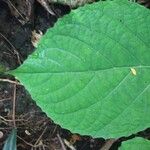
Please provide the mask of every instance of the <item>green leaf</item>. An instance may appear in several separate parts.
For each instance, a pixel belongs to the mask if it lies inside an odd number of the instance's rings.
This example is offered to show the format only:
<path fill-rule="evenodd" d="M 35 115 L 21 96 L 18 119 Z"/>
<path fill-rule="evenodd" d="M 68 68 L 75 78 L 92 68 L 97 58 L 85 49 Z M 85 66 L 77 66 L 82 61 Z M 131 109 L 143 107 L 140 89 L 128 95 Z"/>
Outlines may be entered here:
<path fill-rule="evenodd" d="M 126 136 L 144 129 L 150 126 L 150 67 L 150 25 L 150 11 L 147 9 L 137 4 L 129 2 L 123 2 L 116 0 L 118 1 L 99 2 L 74 10 L 56 23 L 54 28 L 48 30 L 41 40 L 37 49 L 33 54 L 31 54 L 21 67 L 9 73 L 15 76 L 26 88 L 30 93 L 32 97 L 47 115 L 63 127 L 78 133 L 95 137 L 116 138 L 114 137 Z"/>
<path fill-rule="evenodd" d="M 17 133 L 16 129 L 13 129 L 11 133 L 6 140 L 4 145 L 3 150 L 17 150 L 16 145 L 16 131 Z"/>
<path fill-rule="evenodd" d="M 138 137 L 124 142 L 123 142 L 120 148 L 118 149 L 121 150 L 150 150 L 150 141 L 149 140 Z"/>

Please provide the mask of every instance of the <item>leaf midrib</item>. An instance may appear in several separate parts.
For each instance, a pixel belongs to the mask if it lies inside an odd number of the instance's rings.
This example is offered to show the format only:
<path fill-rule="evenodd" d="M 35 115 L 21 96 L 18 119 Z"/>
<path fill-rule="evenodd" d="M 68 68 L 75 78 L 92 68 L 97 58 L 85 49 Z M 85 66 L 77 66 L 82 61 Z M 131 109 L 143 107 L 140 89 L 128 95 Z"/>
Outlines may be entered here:
<path fill-rule="evenodd" d="M 45 72 L 28 72 L 30 71 L 26 72 L 21 71 L 23 72 L 19 72 L 15 71 L 15 74 L 21 73 L 19 74 L 23 73 L 24 75 L 24 73 L 29 74 L 59 74 L 63 73 L 61 74 L 68 73 L 87 73 L 100 72 L 112 70 L 123 69 L 127 69 L 136 68 L 134 69 L 143 68 L 150 68 L 150 66 L 147 66 L 139 65 L 137 66 L 116 66 L 109 68 L 102 69 L 92 70 L 81 70 L 77 71 L 79 70 L 75 71 L 67 71 L 61 72 L 57 71 L 53 72 L 48 72 L 49 70 Z M 11 70 L 10 73 L 11 75 Z"/>

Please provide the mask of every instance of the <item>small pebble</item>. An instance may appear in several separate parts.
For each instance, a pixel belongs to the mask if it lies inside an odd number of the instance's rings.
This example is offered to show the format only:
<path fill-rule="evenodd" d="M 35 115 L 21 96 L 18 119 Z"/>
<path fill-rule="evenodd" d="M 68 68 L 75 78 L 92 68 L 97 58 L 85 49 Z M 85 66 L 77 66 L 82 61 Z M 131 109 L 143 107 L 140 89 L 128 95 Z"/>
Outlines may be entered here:
<path fill-rule="evenodd" d="M 31 133 L 27 130 L 25 130 L 25 132 L 27 135 L 31 135 Z"/>
<path fill-rule="evenodd" d="M 0 131 L 0 139 L 3 138 L 4 135 L 2 131 Z"/>

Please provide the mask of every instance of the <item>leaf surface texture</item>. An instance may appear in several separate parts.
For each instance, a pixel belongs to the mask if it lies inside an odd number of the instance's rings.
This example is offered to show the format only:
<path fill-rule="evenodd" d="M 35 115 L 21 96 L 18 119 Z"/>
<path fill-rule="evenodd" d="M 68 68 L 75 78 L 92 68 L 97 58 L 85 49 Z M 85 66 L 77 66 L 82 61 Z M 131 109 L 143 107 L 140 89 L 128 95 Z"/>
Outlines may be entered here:
<path fill-rule="evenodd" d="M 94 137 L 103 137 L 107 138 L 114 137 L 126 136 L 144 129 L 150 126 L 150 67 L 150 19 L 150 11 L 136 3 L 116 1 L 100 2 L 85 6 L 75 10 L 58 21 L 53 28 L 50 28 L 41 40 L 35 52 L 17 69 L 9 72 L 17 77 L 26 88 L 33 98 L 46 114 L 63 127 L 75 132 L 86 135 L 90 135 Z"/>

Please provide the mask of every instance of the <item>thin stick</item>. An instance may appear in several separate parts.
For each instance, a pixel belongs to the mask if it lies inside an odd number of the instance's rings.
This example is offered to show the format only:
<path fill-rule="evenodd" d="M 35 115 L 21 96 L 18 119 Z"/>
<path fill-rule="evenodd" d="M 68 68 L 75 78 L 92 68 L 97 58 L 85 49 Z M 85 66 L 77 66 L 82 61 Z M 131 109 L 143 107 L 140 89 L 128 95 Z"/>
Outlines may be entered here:
<path fill-rule="evenodd" d="M 8 2 L 16 11 L 21 17 L 24 21 L 26 21 L 26 17 L 25 19 L 20 12 L 18 10 L 12 3 L 10 0 L 8 0 Z"/>
<path fill-rule="evenodd" d="M 59 134 L 57 134 L 57 136 L 59 140 L 62 147 L 62 150 L 66 150 L 66 148 Z"/>
<path fill-rule="evenodd" d="M 12 121 L 13 120 L 8 120 L 5 118 L 1 116 L 0 115 L 0 119 L 6 122 Z"/>
<path fill-rule="evenodd" d="M 51 9 L 49 6 L 49 5 L 47 0 L 42 1 L 44 0 L 36 0 L 46 9 L 44 10 L 48 11 L 48 13 L 52 14 L 50 15 L 55 15 L 55 14 Z"/>
<path fill-rule="evenodd" d="M 5 119 L 4 120 L 2 116 L 0 116 L 0 121 L 7 125 L 8 124 Z"/>
<path fill-rule="evenodd" d="M 32 147 L 36 147 L 35 146 L 28 142 L 24 140 L 24 139 L 17 135 L 18 138 L 28 145 Z"/>
<path fill-rule="evenodd" d="M 118 139 L 109 139 L 109 141 L 108 139 L 104 145 L 100 150 L 109 150 L 110 148 Z"/>
<path fill-rule="evenodd" d="M 0 99 L 0 102 L 6 101 L 7 100 L 11 100 L 11 97 L 7 98 Z"/>
<path fill-rule="evenodd" d="M 9 129 L 9 130 L 13 128 L 11 127 L 0 127 L 0 130 L 4 130 Z"/>
<path fill-rule="evenodd" d="M 19 55 L 19 54 L 16 49 L 13 45 L 14 44 L 10 44 L 12 43 L 1 33 L 0 34 L 8 43 L 13 49 L 15 54 L 17 57 L 18 62 L 21 66 L 21 61 Z"/>
<path fill-rule="evenodd" d="M 0 81 L 5 82 L 7 82 L 18 85 L 22 85 L 22 84 L 16 81 L 15 81 L 8 79 L 1 79 L 0 77 Z"/>
<path fill-rule="evenodd" d="M 64 142 L 66 146 L 72 150 L 76 150 L 76 148 L 70 143 L 65 139 L 64 138 Z"/>
<path fill-rule="evenodd" d="M 6 122 L 13 122 L 13 120 L 10 120 L 5 118 L 1 116 L 0 115 L 0 119 Z M 15 119 L 15 121 L 19 122 L 24 121 L 24 119 Z"/>
<path fill-rule="evenodd" d="M 57 128 L 57 125 L 55 125 L 55 127 L 50 137 L 52 138 Z"/>
<path fill-rule="evenodd" d="M 42 133 L 37 140 L 34 145 L 35 147 L 37 145 L 44 134 L 47 128 L 46 126 Z"/>
<path fill-rule="evenodd" d="M 14 88 L 13 97 L 13 110 L 12 117 L 14 128 L 16 128 L 15 114 L 16 109 L 15 111 L 16 103 L 16 84 L 14 84 Z"/>
<path fill-rule="evenodd" d="M 34 145 L 28 142 L 19 136 L 18 135 L 16 136 L 26 144 L 32 147 L 32 149 L 35 148 L 36 149 L 40 146 L 42 145 L 35 145 Z M 46 145 L 43 145 L 44 146 L 48 148 Z"/>

